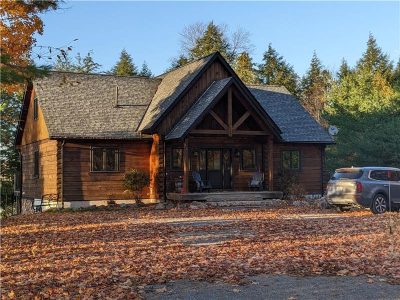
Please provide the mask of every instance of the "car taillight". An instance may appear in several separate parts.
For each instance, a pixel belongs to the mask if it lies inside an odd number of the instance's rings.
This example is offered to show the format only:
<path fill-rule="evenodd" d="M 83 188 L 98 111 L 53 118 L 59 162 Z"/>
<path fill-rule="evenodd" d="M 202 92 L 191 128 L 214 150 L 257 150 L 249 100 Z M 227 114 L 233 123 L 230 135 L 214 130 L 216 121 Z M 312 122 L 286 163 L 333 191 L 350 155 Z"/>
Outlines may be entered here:
<path fill-rule="evenodd" d="M 361 193 L 363 188 L 362 183 L 360 182 L 356 182 L 356 191 L 357 193 Z"/>

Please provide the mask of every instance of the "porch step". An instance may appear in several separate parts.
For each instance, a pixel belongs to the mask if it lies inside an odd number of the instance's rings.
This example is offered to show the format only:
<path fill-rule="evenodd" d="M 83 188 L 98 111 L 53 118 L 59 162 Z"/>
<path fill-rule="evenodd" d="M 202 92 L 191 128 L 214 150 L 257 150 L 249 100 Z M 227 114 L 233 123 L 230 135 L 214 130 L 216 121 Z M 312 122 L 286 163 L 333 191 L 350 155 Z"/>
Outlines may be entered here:
<path fill-rule="evenodd" d="M 210 206 L 225 207 L 250 207 L 248 208 L 255 207 L 264 207 L 271 206 L 271 201 L 274 201 L 272 200 L 248 200 L 236 201 L 230 200 L 232 201 L 207 201 L 206 203 L 212 205 Z"/>
<path fill-rule="evenodd" d="M 236 192 L 227 192 L 193 193 L 167 193 L 167 199 L 175 201 L 195 201 L 218 202 L 226 202 L 237 201 L 241 202 L 245 201 L 247 202 L 262 201 L 266 199 L 281 199 L 284 193 L 277 191 L 238 191 Z"/>

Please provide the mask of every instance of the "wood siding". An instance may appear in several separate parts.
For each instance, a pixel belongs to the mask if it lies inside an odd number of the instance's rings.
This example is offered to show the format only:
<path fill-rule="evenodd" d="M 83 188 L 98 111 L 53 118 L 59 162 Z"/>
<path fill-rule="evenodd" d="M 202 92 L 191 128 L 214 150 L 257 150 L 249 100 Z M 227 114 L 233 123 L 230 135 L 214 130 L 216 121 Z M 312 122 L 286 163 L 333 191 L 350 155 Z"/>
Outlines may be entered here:
<path fill-rule="evenodd" d="M 21 146 L 23 179 L 22 185 L 23 193 L 23 198 L 33 199 L 34 198 L 40 198 L 45 194 L 58 194 L 57 179 L 57 141 L 47 139 Z M 35 151 L 39 151 L 39 176 L 35 177 L 34 174 L 34 155 Z"/>
<path fill-rule="evenodd" d="M 38 103 L 38 117 L 35 121 L 34 116 L 34 111 L 33 106 L 35 96 L 35 92 L 33 91 L 30 98 L 28 110 L 25 123 L 23 135 L 22 136 L 21 145 L 25 145 L 49 138 L 49 134 L 41 108 Z"/>
<path fill-rule="evenodd" d="M 183 115 L 184 115 L 189 108 L 204 92 L 210 85 L 213 81 L 222 79 L 230 76 L 225 68 L 219 61 L 214 61 L 209 67 L 200 77 L 196 83 L 194 84 L 172 110 L 162 121 L 158 127 L 158 133 L 162 135 L 166 135 Z"/>
<path fill-rule="evenodd" d="M 274 185 L 275 189 L 278 189 L 278 178 L 282 172 L 282 151 L 289 150 L 298 150 L 300 153 L 300 170 L 298 173 L 299 182 L 304 188 L 308 194 L 320 194 L 322 187 L 322 176 L 321 168 L 323 167 L 321 164 L 321 152 L 323 155 L 324 149 L 322 145 L 314 144 L 274 144 L 274 179 L 275 177 Z"/>
<path fill-rule="evenodd" d="M 110 141 L 108 142 L 67 142 L 64 146 L 63 190 L 64 196 L 64 201 L 101 200 L 120 200 L 126 198 L 125 189 L 123 186 L 123 177 L 126 172 L 134 168 L 142 170 L 146 172 L 150 172 L 150 155 L 152 148 L 152 141 Z M 120 167 L 119 172 L 90 172 L 90 152 L 91 146 L 108 146 L 117 147 L 120 152 Z M 150 189 L 146 188 L 143 194 L 143 198 L 151 198 Z"/>

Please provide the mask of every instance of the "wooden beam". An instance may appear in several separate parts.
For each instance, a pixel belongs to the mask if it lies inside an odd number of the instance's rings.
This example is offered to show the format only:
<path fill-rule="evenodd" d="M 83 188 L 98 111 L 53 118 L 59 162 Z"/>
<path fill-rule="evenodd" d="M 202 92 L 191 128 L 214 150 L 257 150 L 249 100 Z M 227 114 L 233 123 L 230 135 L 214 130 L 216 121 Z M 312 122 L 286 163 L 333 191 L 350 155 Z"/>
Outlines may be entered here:
<path fill-rule="evenodd" d="M 266 131 L 256 131 L 240 130 L 235 130 L 234 129 L 233 134 L 242 135 L 267 135 L 270 134 Z"/>
<path fill-rule="evenodd" d="M 233 126 L 233 130 L 235 130 L 250 116 L 250 112 L 248 111 L 246 111 Z"/>
<path fill-rule="evenodd" d="M 232 125 L 232 89 L 231 86 L 228 90 L 228 109 L 227 107 L 228 115 L 228 133 L 229 137 L 232 137 L 233 132 Z"/>
<path fill-rule="evenodd" d="M 215 112 L 211 110 L 210 113 L 217 122 L 226 130 L 228 130 L 228 125 L 226 124 L 225 123 Z"/>
<path fill-rule="evenodd" d="M 218 130 L 202 129 L 194 129 L 196 130 L 192 130 L 191 133 L 202 134 L 226 134 L 229 132 L 226 130 Z"/>
<path fill-rule="evenodd" d="M 268 138 L 268 181 L 269 191 L 273 191 L 274 187 L 274 183 L 273 172 L 274 174 L 273 167 L 273 137 L 271 134 Z"/>
<path fill-rule="evenodd" d="M 183 170 L 184 168 L 183 182 L 182 193 L 188 193 L 189 191 L 189 150 L 188 139 L 186 139 L 184 140 L 183 159 Z"/>

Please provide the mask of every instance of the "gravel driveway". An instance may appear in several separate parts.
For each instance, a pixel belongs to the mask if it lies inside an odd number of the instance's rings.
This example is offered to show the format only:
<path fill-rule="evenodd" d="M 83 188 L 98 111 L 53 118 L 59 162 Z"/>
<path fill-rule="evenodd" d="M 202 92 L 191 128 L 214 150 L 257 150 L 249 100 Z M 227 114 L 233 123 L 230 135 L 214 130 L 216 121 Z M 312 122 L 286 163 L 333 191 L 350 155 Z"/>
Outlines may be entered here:
<path fill-rule="evenodd" d="M 383 278 L 362 276 L 356 277 L 326 277 L 322 276 L 314 277 L 294 277 L 283 275 L 260 275 L 262 276 L 250 277 L 248 284 L 239 286 L 222 283 L 199 282 L 182 280 L 182 281 L 171 282 L 166 285 L 154 285 L 146 288 L 144 297 L 147 299 L 191 299 L 195 300 L 222 299 L 318 299 L 350 299 L 355 300 L 380 299 L 391 300 L 400 299 L 400 285 L 392 285 L 386 282 Z"/>

